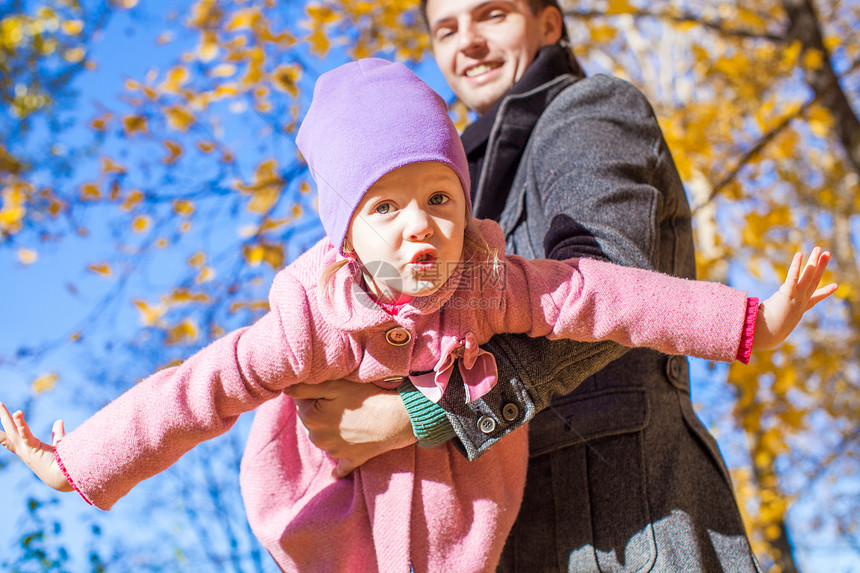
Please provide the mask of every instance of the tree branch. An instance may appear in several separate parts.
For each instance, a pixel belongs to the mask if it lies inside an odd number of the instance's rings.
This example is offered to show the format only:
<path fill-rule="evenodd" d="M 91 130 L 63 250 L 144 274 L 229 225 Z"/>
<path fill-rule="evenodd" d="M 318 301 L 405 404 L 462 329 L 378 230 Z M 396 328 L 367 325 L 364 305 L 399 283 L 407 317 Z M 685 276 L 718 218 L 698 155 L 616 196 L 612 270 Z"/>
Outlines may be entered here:
<path fill-rule="evenodd" d="M 781 43 L 785 41 L 785 36 L 735 27 L 728 22 L 722 19 L 709 20 L 701 16 L 688 12 L 671 13 L 663 12 L 651 12 L 647 10 L 634 10 L 622 13 L 637 19 L 650 18 L 678 24 L 696 24 L 716 32 L 722 36 L 754 40 L 767 40 Z M 608 14 L 604 11 L 592 10 L 585 10 L 581 11 L 571 10 L 565 12 L 565 16 L 572 19 L 581 19 L 585 20 L 612 17 L 614 14 Z"/>

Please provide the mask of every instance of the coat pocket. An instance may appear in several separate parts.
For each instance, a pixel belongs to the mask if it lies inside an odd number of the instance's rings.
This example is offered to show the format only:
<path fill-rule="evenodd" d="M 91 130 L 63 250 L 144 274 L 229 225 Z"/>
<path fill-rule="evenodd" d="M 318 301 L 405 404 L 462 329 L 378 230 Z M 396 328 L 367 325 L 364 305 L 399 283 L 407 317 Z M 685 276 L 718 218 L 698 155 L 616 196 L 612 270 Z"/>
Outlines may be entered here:
<path fill-rule="evenodd" d="M 587 394 L 554 409 L 543 423 L 530 425 L 530 448 L 531 456 L 526 493 L 514 536 L 503 562 L 516 564 L 513 570 L 524 570 L 526 555 L 546 560 L 534 570 L 554 571 L 642 573 L 651 569 L 656 561 L 656 542 L 649 509 L 643 446 L 643 432 L 649 421 L 649 401 L 644 389 L 631 388 Z M 549 507 L 556 508 L 552 518 L 546 514 Z M 535 545 L 543 547 L 541 552 L 534 552 Z"/>

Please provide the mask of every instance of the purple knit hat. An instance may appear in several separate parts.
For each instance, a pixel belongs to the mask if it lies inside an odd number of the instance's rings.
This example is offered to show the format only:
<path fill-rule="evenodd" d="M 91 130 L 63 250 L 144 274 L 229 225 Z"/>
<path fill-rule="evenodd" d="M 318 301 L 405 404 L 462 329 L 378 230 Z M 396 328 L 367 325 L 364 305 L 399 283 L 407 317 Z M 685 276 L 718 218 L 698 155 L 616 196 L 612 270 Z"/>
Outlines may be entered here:
<path fill-rule="evenodd" d="M 379 59 L 364 59 L 343 65 L 320 76 L 316 83 L 311 105 L 297 134 L 296 144 L 308 163 L 318 188 L 318 208 L 323 225 L 332 244 L 342 253 L 343 242 L 354 211 L 371 185 L 388 172 L 411 163 L 430 161 L 441 162 L 454 170 L 464 188 L 468 212 L 471 213 L 469 170 L 464 150 L 445 103 L 432 89 L 402 64 Z"/>

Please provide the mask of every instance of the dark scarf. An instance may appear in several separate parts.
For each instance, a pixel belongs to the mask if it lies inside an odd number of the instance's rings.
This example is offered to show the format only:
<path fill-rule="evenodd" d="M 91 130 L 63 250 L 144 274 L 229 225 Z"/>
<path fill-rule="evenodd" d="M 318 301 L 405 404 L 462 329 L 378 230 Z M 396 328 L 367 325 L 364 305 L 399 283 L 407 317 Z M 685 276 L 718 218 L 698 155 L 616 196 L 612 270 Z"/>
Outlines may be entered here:
<path fill-rule="evenodd" d="M 569 49 L 554 44 L 540 49 L 533 61 L 519 81 L 483 115 L 465 129 L 461 137 L 468 158 L 473 200 L 480 183 L 479 179 L 487 148 L 488 141 L 501 103 L 507 96 L 525 93 L 535 89 L 563 74 L 584 75 L 578 63 Z M 503 209 L 518 165 L 519 155 L 517 162 L 507 167 L 509 173 L 503 178 L 504 188 L 494 187 L 492 204 L 484 203 L 476 213 L 480 217 L 498 220 Z M 521 141 L 523 149 L 527 141 Z M 539 114 L 534 117 L 535 123 Z"/>

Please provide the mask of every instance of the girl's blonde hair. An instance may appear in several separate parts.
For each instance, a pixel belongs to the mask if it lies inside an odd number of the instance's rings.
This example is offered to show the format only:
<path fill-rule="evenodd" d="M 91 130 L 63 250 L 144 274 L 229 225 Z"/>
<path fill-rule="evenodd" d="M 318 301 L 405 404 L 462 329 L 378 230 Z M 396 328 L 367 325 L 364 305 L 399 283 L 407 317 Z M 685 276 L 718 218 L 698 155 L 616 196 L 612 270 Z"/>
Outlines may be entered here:
<path fill-rule="evenodd" d="M 497 248 L 491 247 L 475 222 L 475 220 L 471 215 L 467 215 L 464 240 L 463 259 L 460 264 L 475 262 L 476 258 L 483 257 L 482 264 L 488 265 L 493 276 L 497 277 L 501 270 L 501 262 Z M 331 301 L 334 277 L 338 270 L 350 263 L 350 259 L 343 258 L 328 266 L 323 272 L 318 283 L 319 288 L 323 291 L 327 300 Z"/>

